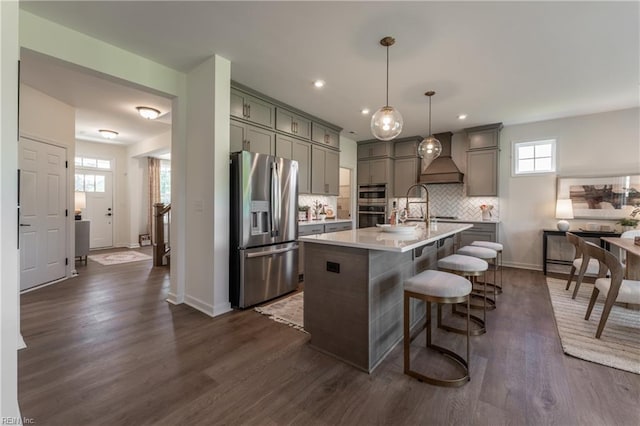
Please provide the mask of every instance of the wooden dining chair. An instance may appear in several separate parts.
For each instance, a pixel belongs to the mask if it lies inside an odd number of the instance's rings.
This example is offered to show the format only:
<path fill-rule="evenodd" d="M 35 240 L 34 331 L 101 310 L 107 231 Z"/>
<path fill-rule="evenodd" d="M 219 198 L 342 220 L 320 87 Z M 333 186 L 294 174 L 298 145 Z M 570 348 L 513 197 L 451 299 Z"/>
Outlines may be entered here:
<path fill-rule="evenodd" d="M 573 245 L 575 249 L 575 253 L 574 258 L 565 290 L 569 290 L 571 283 L 575 276 L 577 271 L 581 271 L 584 259 L 583 261 L 582 245 L 584 244 L 585 240 L 578 236 L 570 232 L 566 232 L 566 237 L 569 243 Z M 598 271 L 598 261 L 594 259 L 586 263 L 586 268 L 584 272 L 576 278 L 576 284 L 572 295 L 572 299 L 575 299 L 581 284 L 584 274 L 595 275 Z"/>
<path fill-rule="evenodd" d="M 591 314 L 600 292 L 604 294 L 605 298 L 605 302 L 596 333 L 595 337 L 600 338 L 614 303 L 616 302 L 636 304 L 640 304 L 640 281 L 630 280 L 624 279 L 624 270 L 619 260 L 613 254 L 590 242 L 585 242 L 583 246 L 583 254 L 585 261 L 596 259 L 599 264 L 599 269 L 598 274 L 585 316 L 585 320 L 589 320 Z M 610 275 L 610 279 L 606 277 L 608 271 Z"/>

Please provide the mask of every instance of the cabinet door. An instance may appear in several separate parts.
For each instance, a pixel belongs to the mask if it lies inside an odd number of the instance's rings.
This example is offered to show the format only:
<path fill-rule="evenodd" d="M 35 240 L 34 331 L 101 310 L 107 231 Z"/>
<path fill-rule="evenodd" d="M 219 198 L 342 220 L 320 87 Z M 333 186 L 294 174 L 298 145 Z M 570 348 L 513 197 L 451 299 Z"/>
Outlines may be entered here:
<path fill-rule="evenodd" d="M 329 129 L 326 129 L 326 135 L 327 145 L 334 148 L 338 148 L 339 150 L 340 144 L 340 138 L 339 133 Z"/>
<path fill-rule="evenodd" d="M 270 104 L 257 98 L 247 95 L 246 94 L 245 99 L 246 110 L 245 115 L 246 120 L 272 128 L 274 127 L 274 107 Z"/>
<path fill-rule="evenodd" d="M 276 133 L 275 144 L 275 156 L 289 159 L 293 159 L 293 143 L 294 139 Z"/>
<path fill-rule="evenodd" d="M 363 161 L 358 161 L 357 166 L 357 180 L 358 184 L 371 184 L 370 167 L 369 160 L 361 160 Z"/>
<path fill-rule="evenodd" d="M 293 115 L 288 111 L 277 107 L 276 114 L 276 129 L 288 133 L 293 133 Z"/>
<path fill-rule="evenodd" d="M 418 167 L 419 163 L 417 158 L 405 158 L 403 159 L 396 159 L 394 166 L 394 190 L 393 192 L 395 197 L 405 197 L 410 186 L 418 182 Z M 420 197 L 420 192 L 419 188 L 414 188 L 409 196 L 412 197 Z"/>
<path fill-rule="evenodd" d="M 312 125 L 311 139 L 315 142 L 323 144 L 326 143 L 325 134 L 325 127 L 317 123 L 313 122 Z"/>
<path fill-rule="evenodd" d="M 394 144 L 394 152 L 395 158 L 411 157 L 416 158 L 417 156 L 417 148 L 418 144 L 417 141 L 407 141 L 405 142 L 398 142 Z"/>
<path fill-rule="evenodd" d="M 311 167 L 311 193 L 316 194 L 325 194 L 325 153 L 326 151 L 322 148 L 316 146 L 312 146 Z"/>
<path fill-rule="evenodd" d="M 390 159 L 380 159 L 378 160 L 370 160 L 369 165 L 370 183 L 375 184 L 380 183 L 389 184 L 389 171 Z"/>
<path fill-rule="evenodd" d="M 469 140 L 469 149 L 472 150 L 477 149 L 498 148 L 498 138 L 499 134 L 497 129 L 489 129 L 481 131 L 471 132 L 468 134 Z"/>
<path fill-rule="evenodd" d="M 236 117 L 243 119 L 245 118 L 244 96 L 243 96 L 242 92 L 239 92 L 231 88 L 230 101 L 230 115 Z"/>
<path fill-rule="evenodd" d="M 325 154 L 325 193 L 329 195 L 339 195 L 339 152 L 328 150 Z"/>
<path fill-rule="evenodd" d="M 481 150 L 477 151 L 467 151 L 467 196 L 498 196 L 498 150 Z"/>
<path fill-rule="evenodd" d="M 359 159 L 367 158 L 384 157 L 391 157 L 391 146 L 389 142 L 374 142 L 370 143 L 362 144 L 358 145 L 358 150 L 357 154 Z"/>
<path fill-rule="evenodd" d="M 469 245 L 474 241 L 490 241 L 495 242 L 495 234 L 490 233 L 488 232 L 476 231 L 472 229 L 464 231 L 460 233 L 460 247 L 464 246 Z"/>
<path fill-rule="evenodd" d="M 311 178 L 311 144 L 306 142 L 293 139 L 292 150 L 292 159 L 298 161 L 299 166 L 298 169 L 298 189 L 299 193 L 304 194 L 309 193 L 311 190 L 310 184 Z"/>
<path fill-rule="evenodd" d="M 246 138 L 245 133 L 245 124 L 238 122 L 234 120 L 230 120 L 230 152 L 236 152 L 243 151 Z"/>
<path fill-rule="evenodd" d="M 246 139 L 245 150 L 253 152 L 271 155 L 275 154 L 275 135 L 273 132 L 250 125 L 245 125 Z"/>
<path fill-rule="evenodd" d="M 311 121 L 300 116 L 294 115 L 294 127 L 293 125 L 294 134 L 302 138 L 310 139 L 311 135 Z"/>

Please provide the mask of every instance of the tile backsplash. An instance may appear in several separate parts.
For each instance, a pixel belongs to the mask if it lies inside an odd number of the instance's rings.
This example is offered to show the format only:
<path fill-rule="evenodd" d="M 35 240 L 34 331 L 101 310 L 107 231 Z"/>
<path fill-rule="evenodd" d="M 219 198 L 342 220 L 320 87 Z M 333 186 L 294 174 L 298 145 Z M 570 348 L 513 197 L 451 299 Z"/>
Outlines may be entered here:
<path fill-rule="evenodd" d="M 427 185 L 429 193 L 429 199 L 430 215 L 455 217 L 462 220 L 482 220 L 480 206 L 484 204 L 487 205 L 493 205 L 492 215 L 491 220 L 499 220 L 499 197 L 467 197 L 465 191 L 465 185 L 459 184 L 439 184 L 437 185 Z M 421 208 L 420 204 L 410 204 L 410 216 L 415 217 L 421 216 Z M 397 201 L 397 208 L 404 208 L 406 203 L 406 198 L 403 197 L 399 198 L 393 198 L 388 201 L 390 209 L 393 201 Z M 410 198 L 411 202 L 421 200 L 414 198 Z"/>
<path fill-rule="evenodd" d="M 298 206 L 309 206 L 312 210 L 315 201 L 317 201 L 328 206 L 335 212 L 337 211 L 337 197 L 335 196 L 312 195 L 306 194 L 300 194 L 298 197 Z"/>

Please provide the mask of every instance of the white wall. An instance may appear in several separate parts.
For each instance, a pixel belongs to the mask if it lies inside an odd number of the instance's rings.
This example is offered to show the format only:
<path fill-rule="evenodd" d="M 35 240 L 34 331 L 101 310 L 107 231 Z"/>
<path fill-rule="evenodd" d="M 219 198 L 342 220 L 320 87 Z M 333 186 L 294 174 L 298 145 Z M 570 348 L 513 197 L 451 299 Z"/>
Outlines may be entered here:
<path fill-rule="evenodd" d="M 516 177 L 511 176 L 512 143 L 517 142 L 553 138 L 557 139 L 557 176 L 582 176 L 619 175 L 625 173 L 640 173 L 640 140 L 639 127 L 640 108 L 630 109 L 519 125 L 505 126 L 501 133 L 500 174 L 500 197 L 501 241 L 505 244 L 504 264 L 512 266 L 542 270 L 542 229 L 556 229 L 555 209 L 556 191 L 556 174 Z M 584 225 L 586 220 L 570 220 L 572 229 L 576 229 Z M 612 220 L 601 224 L 615 224 Z"/>
<path fill-rule="evenodd" d="M 229 192 L 230 62 L 215 55 L 204 62 L 188 73 L 187 116 L 188 137 L 186 147 L 187 168 L 186 173 L 187 192 L 186 197 L 186 237 L 188 244 L 199 248 L 186 259 L 185 303 L 213 316 L 230 310 L 228 261 L 229 257 Z"/>
<path fill-rule="evenodd" d="M 68 164 L 66 185 L 67 189 L 67 207 L 70 213 L 74 211 L 74 186 L 73 179 L 75 171 L 74 161 L 75 145 L 75 109 L 71 106 L 45 94 L 25 84 L 20 84 L 20 117 L 19 128 L 21 137 L 27 137 L 39 141 L 65 148 Z M 66 221 L 66 236 L 67 256 L 70 260 L 75 258 L 75 232 L 74 215 L 69 214 Z M 69 262 L 65 269 L 67 277 L 70 277 L 74 267 L 73 262 Z"/>
<path fill-rule="evenodd" d="M 357 142 L 342 135 L 340 137 L 340 167 L 352 169 L 351 178 L 351 204 L 350 211 L 354 229 L 357 224 Z"/>
<path fill-rule="evenodd" d="M 17 90 L 18 75 L 17 66 L 19 56 L 18 45 L 18 2 L 1 1 L 0 6 L 0 27 L 2 31 L 0 39 L 0 111 L 0 292 L 0 419 L 20 419 L 17 395 L 17 354 L 19 330 L 19 296 L 17 235 L 16 233 L 17 213 L 16 209 L 17 197 L 17 105 L 18 101 Z"/>
<path fill-rule="evenodd" d="M 76 140 L 76 156 L 83 156 L 111 160 L 113 183 L 113 245 L 116 247 L 129 247 L 131 243 L 137 244 L 137 237 L 131 242 L 129 237 L 130 223 L 130 200 L 131 196 L 130 191 L 132 184 L 128 175 L 128 170 L 127 147 L 120 145 L 92 142 Z"/>

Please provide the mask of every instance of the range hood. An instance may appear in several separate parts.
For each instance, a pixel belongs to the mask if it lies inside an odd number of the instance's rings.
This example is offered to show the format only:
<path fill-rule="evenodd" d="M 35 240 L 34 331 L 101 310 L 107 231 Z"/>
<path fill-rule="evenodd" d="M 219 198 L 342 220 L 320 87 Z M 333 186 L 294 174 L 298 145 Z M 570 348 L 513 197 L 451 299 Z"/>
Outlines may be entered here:
<path fill-rule="evenodd" d="M 442 146 L 441 155 L 431 162 L 426 169 L 421 173 L 419 183 L 429 184 L 463 183 L 463 175 L 451 158 L 451 146 L 452 132 L 442 132 L 433 136 L 440 141 Z"/>

